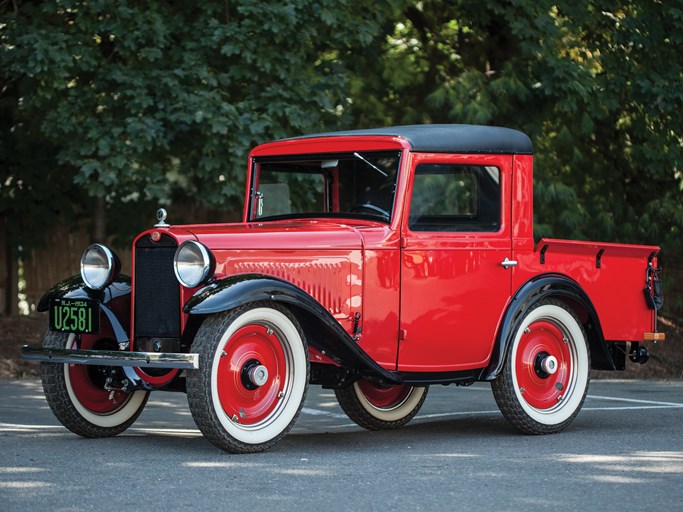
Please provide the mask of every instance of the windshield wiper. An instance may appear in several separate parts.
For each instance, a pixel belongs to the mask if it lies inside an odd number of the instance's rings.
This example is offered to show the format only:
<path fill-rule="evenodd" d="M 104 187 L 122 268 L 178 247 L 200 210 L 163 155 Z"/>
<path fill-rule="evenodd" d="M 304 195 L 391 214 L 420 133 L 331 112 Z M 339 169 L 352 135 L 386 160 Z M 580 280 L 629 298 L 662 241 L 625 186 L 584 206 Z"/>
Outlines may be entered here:
<path fill-rule="evenodd" d="M 361 155 L 357 152 L 353 152 L 353 156 L 359 159 L 367 164 L 378 172 L 385 177 L 388 177 L 388 174 L 383 171 L 375 165 Z"/>

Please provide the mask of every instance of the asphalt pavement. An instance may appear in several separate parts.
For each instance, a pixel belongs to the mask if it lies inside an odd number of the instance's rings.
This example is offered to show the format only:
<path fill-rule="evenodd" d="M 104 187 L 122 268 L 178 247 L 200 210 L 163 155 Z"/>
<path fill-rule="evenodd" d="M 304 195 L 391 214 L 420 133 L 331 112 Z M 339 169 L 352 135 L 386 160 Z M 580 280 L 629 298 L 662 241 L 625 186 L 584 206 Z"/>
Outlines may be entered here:
<path fill-rule="evenodd" d="M 631 381 L 593 381 L 584 408 L 572 425 L 561 434 L 546 436 L 520 436 L 499 413 L 487 383 L 469 387 L 433 386 L 420 414 L 405 428 L 391 432 L 368 432 L 354 425 L 341 411 L 331 391 L 312 386 L 302 414 L 294 430 L 269 452 L 252 455 L 233 455 L 222 452 L 203 439 L 193 422 L 183 394 L 155 392 L 138 421 L 125 433 L 113 439 L 82 439 L 63 428 L 48 410 L 39 380 L 0 381 L 0 509 L 4 511 L 143 510 L 326 511 L 493 510 L 497 511 L 576 510 L 624 511 L 683 510 L 683 383 Z"/>

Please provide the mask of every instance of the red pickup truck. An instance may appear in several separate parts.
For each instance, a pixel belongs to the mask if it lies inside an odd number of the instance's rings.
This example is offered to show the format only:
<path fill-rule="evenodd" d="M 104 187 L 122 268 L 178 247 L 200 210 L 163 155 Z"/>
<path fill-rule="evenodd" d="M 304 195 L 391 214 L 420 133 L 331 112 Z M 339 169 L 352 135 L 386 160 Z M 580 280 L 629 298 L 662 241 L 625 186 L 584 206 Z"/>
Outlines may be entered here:
<path fill-rule="evenodd" d="M 80 274 L 55 285 L 40 301 L 39 310 L 50 313 L 50 328 L 41 347 L 23 348 L 23 358 L 42 361 L 42 379 L 47 400 L 59 421 L 82 437 L 112 437 L 134 423 L 153 389 L 185 391 L 197 426 L 214 445 L 234 453 L 267 450 L 291 429 L 301 410 L 309 383 L 333 389 L 343 410 L 358 424 L 369 429 L 400 428 L 419 411 L 430 385 L 489 381 L 502 414 L 524 434 L 559 433 L 575 418 L 585 400 L 591 369 L 623 370 L 627 354 L 634 363 L 648 359 L 642 340 L 664 340 L 656 325 L 656 314 L 662 300 L 657 247 L 543 239 L 533 243 L 532 144 L 525 134 L 506 128 L 462 125 L 420 125 L 319 134 L 261 144 L 249 156 L 244 213 L 242 223 L 169 226 L 162 208 L 156 225 L 133 240 L 133 277 L 120 275 L 117 255 L 103 244 L 90 245 L 83 254 Z"/>

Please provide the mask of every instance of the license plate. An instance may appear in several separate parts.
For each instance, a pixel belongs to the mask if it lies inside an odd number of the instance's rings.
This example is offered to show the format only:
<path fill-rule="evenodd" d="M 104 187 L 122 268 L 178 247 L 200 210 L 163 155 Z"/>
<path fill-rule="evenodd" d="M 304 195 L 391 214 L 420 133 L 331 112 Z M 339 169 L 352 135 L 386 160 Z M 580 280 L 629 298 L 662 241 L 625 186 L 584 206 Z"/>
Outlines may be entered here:
<path fill-rule="evenodd" d="M 60 298 L 51 300 L 49 313 L 49 327 L 51 331 L 88 334 L 99 333 L 99 302 L 86 299 L 72 299 Z"/>

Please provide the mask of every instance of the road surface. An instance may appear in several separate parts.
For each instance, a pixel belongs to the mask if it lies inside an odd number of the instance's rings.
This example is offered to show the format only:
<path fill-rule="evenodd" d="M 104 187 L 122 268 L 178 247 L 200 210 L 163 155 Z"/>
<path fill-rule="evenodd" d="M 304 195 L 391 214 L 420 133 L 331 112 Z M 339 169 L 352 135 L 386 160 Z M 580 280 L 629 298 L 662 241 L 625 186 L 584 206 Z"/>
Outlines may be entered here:
<path fill-rule="evenodd" d="M 312 386 L 302 414 L 294 430 L 270 452 L 252 455 L 233 455 L 222 452 L 203 439 L 194 424 L 183 394 L 155 392 L 135 425 L 116 439 L 84 440 L 67 431 L 53 417 L 43 397 L 39 380 L 0 382 L 0 511 L 143 510 L 147 511 L 190 510 L 279 511 L 414 511 L 421 510 L 570 511 L 583 510 L 620 511 L 683 510 L 683 383 L 629 381 L 593 381 L 583 410 L 565 433 L 549 436 L 520 436 L 499 414 L 487 383 L 469 387 L 433 386 L 420 414 L 405 428 L 391 432 L 368 432 L 354 425 L 339 408 L 331 391 Z"/>

